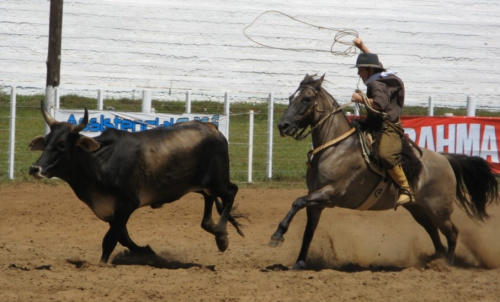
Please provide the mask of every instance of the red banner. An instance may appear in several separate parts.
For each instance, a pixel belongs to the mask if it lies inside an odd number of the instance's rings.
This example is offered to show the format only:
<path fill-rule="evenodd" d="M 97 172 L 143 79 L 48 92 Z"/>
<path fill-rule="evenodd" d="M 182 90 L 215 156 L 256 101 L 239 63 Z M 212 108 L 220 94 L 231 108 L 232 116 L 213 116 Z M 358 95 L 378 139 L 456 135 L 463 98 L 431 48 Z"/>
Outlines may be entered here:
<path fill-rule="evenodd" d="M 401 119 L 406 135 L 423 148 L 438 152 L 463 154 L 471 156 L 479 156 L 485 159 L 492 164 L 495 173 L 500 175 L 500 141 L 496 138 L 500 138 L 500 118 L 484 117 L 431 117 L 409 116 L 402 116 Z"/>

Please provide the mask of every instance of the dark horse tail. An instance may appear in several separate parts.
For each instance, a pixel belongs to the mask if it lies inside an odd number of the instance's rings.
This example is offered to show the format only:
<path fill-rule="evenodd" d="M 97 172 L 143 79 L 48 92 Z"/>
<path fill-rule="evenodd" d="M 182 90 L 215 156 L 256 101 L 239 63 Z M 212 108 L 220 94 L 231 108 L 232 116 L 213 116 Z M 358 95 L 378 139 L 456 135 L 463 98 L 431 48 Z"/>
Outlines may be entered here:
<path fill-rule="evenodd" d="M 456 154 L 443 154 L 449 161 L 455 174 L 457 182 L 456 193 L 458 202 L 460 206 L 470 218 L 482 221 L 489 217 L 485 210 L 487 205 L 493 203 L 498 203 L 499 199 L 498 192 L 498 183 L 494 174 L 488 162 L 483 158 L 476 156 L 471 156 Z"/>

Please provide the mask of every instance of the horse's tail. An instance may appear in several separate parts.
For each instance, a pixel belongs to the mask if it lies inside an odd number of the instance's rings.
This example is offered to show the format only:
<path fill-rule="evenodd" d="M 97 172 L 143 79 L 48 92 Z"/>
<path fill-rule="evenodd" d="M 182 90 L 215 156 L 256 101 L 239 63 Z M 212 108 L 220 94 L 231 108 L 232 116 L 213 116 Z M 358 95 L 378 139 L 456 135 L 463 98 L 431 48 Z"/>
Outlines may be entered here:
<path fill-rule="evenodd" d="M 456 193 L 458 204 L 466 213 L 470 218 L 482 221 L 489 217 L 486 211 L 486 205 L 499 202 L 498 189 L 498 183 L 489 163 L 483 158 L 476 156 L 471 156 L 456 154 L 443 154 L 448 160 L 451 165 L 456 177 L 457 182 Z"/>

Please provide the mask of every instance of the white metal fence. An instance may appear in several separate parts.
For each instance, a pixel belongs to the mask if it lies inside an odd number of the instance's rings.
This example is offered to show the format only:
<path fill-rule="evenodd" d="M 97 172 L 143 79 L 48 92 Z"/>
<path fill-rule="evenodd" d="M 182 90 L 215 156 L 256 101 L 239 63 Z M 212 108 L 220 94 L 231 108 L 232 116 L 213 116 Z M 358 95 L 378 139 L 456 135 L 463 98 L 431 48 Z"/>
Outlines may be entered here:
<path fill-rule="evenodd" d="M 218 113 L 229 117 L 231 128 L 228 139 L 230 147 L 231 159 L 231 172 L 236 182 L 243 183 L 267 182 L 272 181 L 275 177 L 280 180 L 292 179 L 300 179 L 305 172 L 305 165 L 300 165 L 299 169 L 291 171 L 287 167 L 290 162 L 297 161 L 303 163 L 306 150 L 303 143 L 296 144 L 297 151 L 286 147 L 287 155 L 273 161 L 273 148 L 281 149 L 280 144 L 276 144 L 274 136 L 278 135 L 272 130 L 275 126 L 274 117 L 274 105 L 276 101 L 272 93 L 267 95 L 243 100 L 249 109 L 244 112 L 231 112 L 231 103 L 241 101 L 231 97 L 230 93 L 220 93 L 218 98 L 210 97 L 213 109 L 208 104 L 201 114 L 214 112 L 214 110 L 220 110 L 220 104 L 223 103 L 223 110 Z M 0 149 L 7 151 L 0 153 L 0 178 L 15 179 L 27 179 L 28 166 L 35 161 L 40 153 L 28 151 L 29 140 L 49 130 L 43 128 L 44 122 L 40 112 L 40 106 L 31 104 L 29 110 L 31 114 L 16 114 L 16 109 L 21 108 L 23 112 L 27 109 L 23 103 L 17 101 L 18 92 L 22 98 L 22 92 L 12 86 L 9 91 L 10 97 L 10 102 L 0 102 Z M 207 92 L 188 91 L 184 93 L 185 113 L 193 113 L 192 102 L 206 99 Z M 143 112 L 155 112 L 150 102 L 154 97 L 150 90 L 143 90 L 141 99 L 137 99 L 141 106 Z M 96 110 L 114 109 L 106 106 L 104 98 L 105 91 L 98 89 L 96 93 Z M 55 91 L 55 97 L 54 108 L 60 109 L 59 92 Z M 267 104 L 267 110 L 252 110 L 257 104 Z M 34 123 L 33 118 L 39 121 L 40 127 L 32 128 L 27 125 Z M 254 124 L 255 119 L 261 121 L 258 125 Z"/>
<path fill-rule="evenodd" d="M 275 104 L 287 102 L 281 97 L 276 100 L 272 92 L 265 96 L 246 98 L 242 101 L 249 106 L 246 112 L 232 112 L 230 104 L 242 100 L 234 99 L 228 92 L 208 94 L 204 92 L 187 91 L 176 95 L 185 95 L 185 113 L 192 113 L 192 100 L 209 100 L 213 102 L 213 109 L 209 105 L 204 108 L 202 113 L 220 110 L 220 103 L 224 104 L 221 114 L 228 116 L 230 121 L 229 139 L 230 145 L 232 177 L 238 182 L 243 183 L 268 182 L 273 180 L 284 182 L 294 179 L 293 183 L 305 176 L 305 155 L 311 144 L 304 141 L 300 143 L 292 142 L 290 138 L 278 139 L 278 135 L 274 129 L 276 120 L 280 114 L 275 114 Z M 15 179 L 23 179 L 27 177 L 27 167 L 34 162 L 39 154 L 28 151 L 28 145 L 30 140 L 37 135 L 43 134 L 43 127 L 44 123 L 40 113 L 40 107 L 31 105 L 32 114 L 16 114 L 16 108 L 23 108 L 24 104 L 16 102 L 18 90 L 13 85 L 10 89 L 10 103 L 0 103 L 0 131 L 0 149 L 5 151 L 0 152 L 0 178 Z M 141 95 L 142 100 L 136 96 L 136 100 L 141 102 L 142 112 L 155 112 L 150 101 L 155 97 L 151 90 L 143 90 L 141 94 L 134 90 L 134 94 Z M 96 92 L 96 109 L 105 110 L 104 98 L 105 92 L 99 88 Z M 467 115 L 474 116 L 476 102 L 474 98 L 468 97 L 467 102 Z M 429 96 L 428 105 L 428 116 L 434 115 L 434 102 Z M 37 130 L 26 126 L 33 123 L 32 119 L 37 119 L 42 126 Z M 267 103 L 267 110 L 253 110 L 256 104 Z M 55 108 L 59 108 L 59 92 L 55 91 Z M 255 119 L 261 121 L 256 127 Z M 168 104 L 168 100 L 162 103 Z"/>

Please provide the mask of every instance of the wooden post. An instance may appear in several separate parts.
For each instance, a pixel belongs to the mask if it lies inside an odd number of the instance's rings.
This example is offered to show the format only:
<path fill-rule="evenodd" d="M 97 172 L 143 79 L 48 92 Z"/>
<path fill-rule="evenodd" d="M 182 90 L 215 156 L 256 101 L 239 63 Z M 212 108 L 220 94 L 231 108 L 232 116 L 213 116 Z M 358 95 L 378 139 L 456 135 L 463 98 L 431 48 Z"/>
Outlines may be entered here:
<path fill-rule="evenodd" d="M 50 9 L 49 31 L 49 35 L 47 65 L 46 90 L 45 99 L 45 105 L 47 110 L 53 114 L 53 111 L 55 99 L 55 89 L 59 86 L 60 80 L 61 44 L 62 46 L 62 27 L 63 5 L 63 0 L 51 0 Z M 45 131 L 47 134 L 50 130 L 46 124 Z"/>
<path fill-rule="evenodd" d="M 51 0 L 50 11 L 49 36 L 47 65 L 47 69 L 46 86 L 50 86 L 55 87 L 59 86 L 60 80 L 60 68 L 61 56 L 62 34 L 63 1 L 64 0 Z"/>

